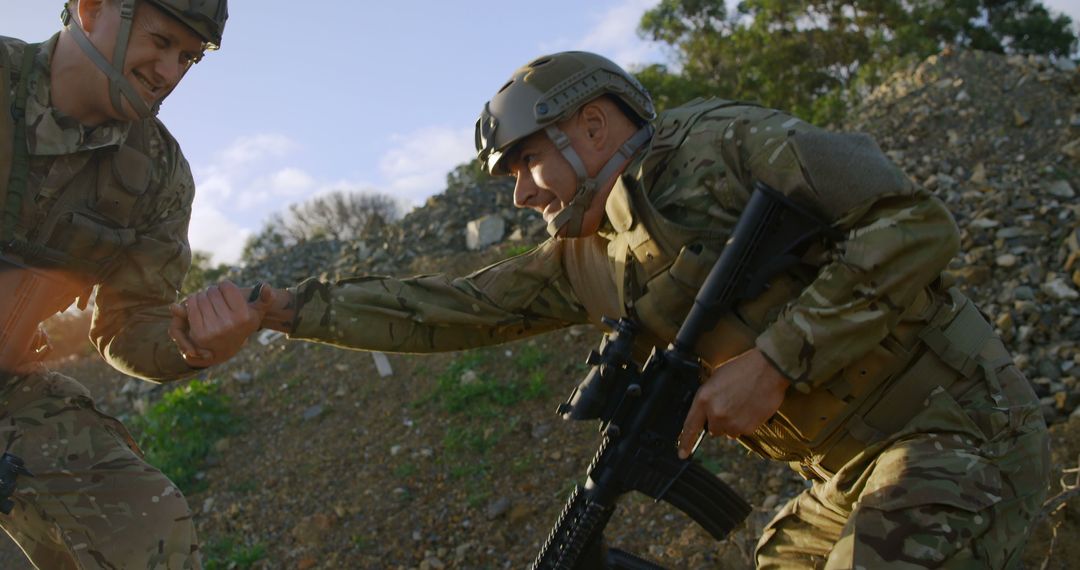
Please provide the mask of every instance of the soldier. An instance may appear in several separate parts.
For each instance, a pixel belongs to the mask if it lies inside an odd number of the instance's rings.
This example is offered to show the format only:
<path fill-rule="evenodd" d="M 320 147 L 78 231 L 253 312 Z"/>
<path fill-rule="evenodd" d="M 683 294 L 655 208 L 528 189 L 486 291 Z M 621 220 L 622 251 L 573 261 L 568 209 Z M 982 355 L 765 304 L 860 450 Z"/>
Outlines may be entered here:
<path fill-rule="evenodd" d="M 28 44 L 12 38 L 0 38 L 0 154 L 0 284 L 5 299 L 0 302 L 0 427 L 4 450 L 22 459 L 34 476 L 18 476 L 11 514 L 0 517 L 1 525 L 37 568 L 200 568 L 193 517 L 184 497 L 165 475 L 146 462 L 123 424 L 97 409 L 88 390 L 75 380 L 44 368 L 40 361 L 44 339 L 36 332 L 40 321 L 77 300 L 84 309 L 92 289 L 98 289 L 90 337 L 106 361 L 126 374 L 156 381 L 177 380 L 217 361 L 194 354 L 186 362 L 168 336 L 169 304 L 175 301 L 191 257 L 186 234 L 194 189 L 191 173 L 176 141 L 154 116 L 158 105 L 208 49 L 218 48 L 227 17 L 226 0 L 74 0 L 64 6 L 64 29 L 42 44 Z"/>
<path fill-rule="evenodd" d="M 514 204 L 541 212 L 553 237 L 531 251 L 455 280 L 436 274 L 407 279 L 363 277 L 330 284 L 312 278 L 288 290 L 277 290 L 263 324 L 289 333 L 291 337 L 371 350 L 418 352 L 453 350 L 502 342 L 576 324 L 631 314 L 646 331 L 642 348 L 671 341 L 700 284 L 718 256 L 756 182 L 763 182 L 828 222 L 838 237 L 807 248 L 800 263 L 773 280 L 766 292 L 727 315 L 696 347 L 708 370 L 677 443 L 685 457 L 702 430 L 735 438 L 761 456 L 788 462 L 813 485 L 784 506 L 763 532 L 755 557 L 760 567 L 856 568 L 1018 565 L 1025 538 L 1043 499 L 1048 472 L 1048 439 L 1036 397 L 990 325 L 962 293 L 946 286 L 940 273 L 959 248 L 958 230 L 945 206 L 892 165 L 867 135 L 830 133 L 776 110 L 720 99 L 697 100 L 656 116 L 650 97 L 632 76 L 598 55 L 571 51 L 542 57 L 519 69 L 484 108 L 475 128 L 478 156 L 488 173 L 515 176 Z M 197 295 L 201 324 L 191 328 L 190 350 L 229 339 L 206 328 L 216 318 Z"/>

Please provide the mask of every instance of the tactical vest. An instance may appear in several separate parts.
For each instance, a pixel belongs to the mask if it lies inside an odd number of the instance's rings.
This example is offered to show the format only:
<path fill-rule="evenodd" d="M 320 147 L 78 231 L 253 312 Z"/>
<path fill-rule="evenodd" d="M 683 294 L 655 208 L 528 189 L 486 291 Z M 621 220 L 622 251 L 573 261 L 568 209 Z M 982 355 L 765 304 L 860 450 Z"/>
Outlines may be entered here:
<path fill-rule="evenodd" d="M 922 403 L 937 386 L 957 389 L 980 368 L 989 376 L 1011 361 L 1006 350 L 974 305 L 954 289 L 945 294 L 937 283 L 926 288 L 903 314 L 895 330 L 876 347 L 806 394 L 790 388 L 778 412 L 753 434 L 739 439 L 746 447 L 767 458 L 793 462 L 806 476 L 826 479 L 860 450 L 902 428 L 922 407 Z M 642 186 L 626 175 L 615 184 L 605 208 L 616 235 L 608 242 L 597 236 L 566 241 L 563 256 L 566 275 L 594 323 L 601 317 L 633 314 L 644 328 L 639 359 L 654 345 L 665 345 L 672 340 L 727 237 L 726 233 L 684 227 L 665 218 L 654 208 Z M 807 250 L 803 265 L 773 279 L 767 291 L 754 300 L 740 304 L 700 340 L 695 350 L 708 370 L 753 347 L 755 340 L 777 317 L 781 309 L 800 294 L 825 262 L 824 247 Z M 680 146 L 698 117 L 729 102 L 708 101 L 664 113 L 649 156 Z"/>
<path fill-rule="evenodd" d="M 81 152 L 52 159 L 47 175 L 41 181 L 31 182 L 16 160 L 20 145 L 25 149 L 25 141 L 16 139 L 18 132 L 15 121 L 26 121 L 3 112 L 0 121 L 0 211 L 11 207 L 18 215 L 4 220 L 3 235 L 0 252 L 33 268 L 42 277 L 29 306 L 44 318 L 63 310 L 77 300 L 81 308 L 85 308 L 93 286 L 104 278 L 124 250 L 137 241 L 134 226 L 140 206 L 145 205 L 153 174 L 153 163 L 147 153 L 149 135 L 156 122 L 152 119 L 134 122 L 123 145 Z M 25 54 L 20 66 L 7 61 L 7 50 L 0 45 L 0 109 L 25 108 L 26 89 L 18 84 L 26 80 L 33 67 L 33 57 Z M 36 52 L 37 46 L 27 45 L 24 53 Z M 15 100 L 11 101 L 12 86 L 16 92 Z"/>

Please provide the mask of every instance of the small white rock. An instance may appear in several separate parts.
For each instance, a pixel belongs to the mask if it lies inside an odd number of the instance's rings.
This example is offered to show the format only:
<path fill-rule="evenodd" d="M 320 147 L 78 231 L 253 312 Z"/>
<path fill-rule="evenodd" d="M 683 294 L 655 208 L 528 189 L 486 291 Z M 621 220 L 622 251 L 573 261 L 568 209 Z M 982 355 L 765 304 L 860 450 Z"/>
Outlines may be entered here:
<path fill-rule="evenodd" d="M 1042 291 L 1054 299 L 1063 301 L 1070 300 L 1075 300 L 1080 298 L 1080 293 L 1070 287 L 1063 278 L 1057 277 L 1045 283 L 1041 287 Z"/>

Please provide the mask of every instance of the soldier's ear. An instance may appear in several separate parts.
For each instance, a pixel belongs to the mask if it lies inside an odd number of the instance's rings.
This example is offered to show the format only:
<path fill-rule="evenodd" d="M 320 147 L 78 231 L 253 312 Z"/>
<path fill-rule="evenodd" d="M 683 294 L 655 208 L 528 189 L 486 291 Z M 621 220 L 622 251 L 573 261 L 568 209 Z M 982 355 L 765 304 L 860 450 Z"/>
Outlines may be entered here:
<path fill-rule="evenodd" d="M 602 147 L 606 139 L 609 122 L 606 108 L 597 99 L 582 107 L 579 116 L 586 135 L 591 145 L 598 149 Z"/>
<path fill-rule="evenodd" d="M 86 34 L 91 34 L 100 21 L 104 10 L 109 6 L 107 0 L 79 0 L 77 9 L 78 13 L 79 21 Z"/>

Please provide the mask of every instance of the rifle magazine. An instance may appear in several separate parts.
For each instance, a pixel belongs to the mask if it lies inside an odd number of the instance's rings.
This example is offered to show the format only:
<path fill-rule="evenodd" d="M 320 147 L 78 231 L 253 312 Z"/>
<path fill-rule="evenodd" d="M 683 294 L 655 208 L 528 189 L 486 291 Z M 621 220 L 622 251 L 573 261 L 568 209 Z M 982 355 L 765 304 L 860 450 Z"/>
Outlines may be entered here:
<path fill-rule="evenodd" d="M 698 463 L 691 463 L 689 467 L 674 481 L 662 499 L 689 516 L 716 539 L 721 540 L 735 528 L 741 524 L 752 511 L 752 507 L 729 486 Z"/>

